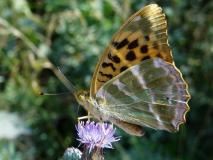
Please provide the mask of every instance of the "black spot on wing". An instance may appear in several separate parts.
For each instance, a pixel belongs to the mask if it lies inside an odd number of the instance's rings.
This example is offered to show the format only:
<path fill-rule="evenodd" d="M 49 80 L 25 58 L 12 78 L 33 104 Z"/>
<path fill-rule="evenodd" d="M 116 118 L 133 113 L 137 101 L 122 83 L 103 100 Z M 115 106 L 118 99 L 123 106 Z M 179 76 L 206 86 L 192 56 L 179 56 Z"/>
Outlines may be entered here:
<path fill-rule="evenodd" d="M 128 67 L 127 66 L 123 66 L 120 68 L 120 72 L 121 72 L 125 71 Z"/>
<path fill-rule="evenodd" d="M 112 44 L 116 49 L 120 49 L 127 45 L 129 43 L 128 39 L 125 38 L 125 39 L 120 42 L 113 41 Z"/>
<path fill-rule="evenodd" d="M 103 68 L 110 67 L 111 67 L 114 72 L 116 69 L 112 63 L 109 63 L 103 62 L 102 65 Z"/>
<path fill-rule="evenodd" d="M 148 46 L 147 45 L 143 45 L 143 47 L 142 45 L 140 49 L 141 53 L 147 53 L 148 51 Z"/>
<path fill-rule="evenodd" d="M 137 47 L 138 47 L 139 43 L 138 45 L 138 39 L 135 40 L 128 44 L 128 49 L 133 49 Z"/>
<path fill-rule="evenodd" d="M 147 41 L 151 40 L 149 39 L 151 38 L 147 35 L 143 37 L 145 38 L 144 39 Z"/>
<path fill-rule="evenodd" d="M 102 75 L 100 76 L 104 76 L 108 78 L 108 79 L 112 79 L 113 77 L 113 75 L 109 74 L 104 74 L 104 73 L 100 71 L 98 72 Z"/>
<path fill-rule="evenodd" d="M 159 52 L 156 56 L 162 59 L 163 59 L 163 57 Z"/>
<path fill-rule="evenodd" d="M 109 59 L 116 63 L 120 63 L 120 61 L 121 61 L 119 57 L 115 55 L 116 56 L 112 56 L 110 52 L 108 55 L 108 57 Z"/>
<path fill-rule="evenodd" d="M 107 81 L 96 79 L 99 81 L 97 82 L 105 83 Z"/>
<path fill-rule="evenodd" d="M 134 51 L 129 51 L 126 56 L 126 60 L 131 61 L 135 60 L 136 59 L 136 55 L 135 55 Z"/>
<path fill-rule="evenodd" d="M 149 57 L 151 56 L 145 56 L 140 60 L 143 61 L 151 58 Z"/>

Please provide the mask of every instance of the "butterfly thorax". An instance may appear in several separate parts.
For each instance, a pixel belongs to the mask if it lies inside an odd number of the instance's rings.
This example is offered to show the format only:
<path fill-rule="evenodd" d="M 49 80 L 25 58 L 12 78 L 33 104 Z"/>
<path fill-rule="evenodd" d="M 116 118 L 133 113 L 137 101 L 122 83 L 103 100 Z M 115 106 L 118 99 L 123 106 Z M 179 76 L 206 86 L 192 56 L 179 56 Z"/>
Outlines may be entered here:
<path fill-rule="evenodd" d="M 75 94 L 76 99 L 80 105 L 81 105 L 91 114 L 92 114 L 93 117 L 99 120 L 100 120 L 104 119 L 102 118 L 102 114 L 100 112 L 100 107 L 98 103 L 95 98 L 94 98 L 90 96 L 88 91 L 82 90 L 78 91 Z"/>

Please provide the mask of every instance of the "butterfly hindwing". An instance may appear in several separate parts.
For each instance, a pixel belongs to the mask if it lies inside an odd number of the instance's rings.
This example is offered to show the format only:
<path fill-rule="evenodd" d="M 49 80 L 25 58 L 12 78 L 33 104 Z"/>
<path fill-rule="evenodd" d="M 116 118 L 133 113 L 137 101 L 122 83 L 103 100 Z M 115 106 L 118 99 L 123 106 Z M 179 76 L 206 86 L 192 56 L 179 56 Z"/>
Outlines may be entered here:
<path fill-rule="evenodd" d="M 100 59 L 93 76 L 91 90 L 91 96 L 94 96 L 95 94 L 102 85 L 128 68 L 139 63 L 144 60 L 157 57 L 161 58 L 168 62 L 173 63 L 171 51 L 169 47 L 167 33 L 167 24 L 166 20 L 165 15 L 162 11 L 162 8 L 155 4 L 151 4 L 143 8 L 133 15 L 127 21 L 114 36 Z"/>
<path fill-rule="evenodd" d="M 181 75 L 179 71 L 174 65 L 163 60 L 158 58 L 146 60 L 128 69 L 105 84 L 99 89 L 96 95 L 96 99 L 99 99 L 100 105 L 102 112 L 112 118 L 115 118 L 122 121 L 137 125 L 151 127 L 151 128 L 165 130 L 170 131 L 174 131 L 178 130 L 179 125 L 185 121 L 185 115 L 189 108 L 187 104 L 190 96 L 187 90 L 187 86 Z"/>

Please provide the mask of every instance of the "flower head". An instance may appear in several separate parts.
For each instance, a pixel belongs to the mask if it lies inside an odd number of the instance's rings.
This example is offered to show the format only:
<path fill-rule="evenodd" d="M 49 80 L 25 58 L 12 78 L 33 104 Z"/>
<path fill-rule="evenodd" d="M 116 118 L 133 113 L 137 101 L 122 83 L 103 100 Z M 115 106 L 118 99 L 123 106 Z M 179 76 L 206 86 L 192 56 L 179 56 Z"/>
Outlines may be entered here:
<path fill-rule="evenodd" d="M 89 149 L 89 152 L 96 147 L 99 148 L 112 148 L 112 142 L 115 142 L 120 140 L 120 138 L 114 136 L 115 130 L 113 127 L 113 125 L 106 123 L 99 123 L 91 122 L 87 121 L 86 123 L 82 121 L 80 122 L 79 122 L 77 126 L 76 126 L 79 138 L 78 140 L 83 144 Z"/>

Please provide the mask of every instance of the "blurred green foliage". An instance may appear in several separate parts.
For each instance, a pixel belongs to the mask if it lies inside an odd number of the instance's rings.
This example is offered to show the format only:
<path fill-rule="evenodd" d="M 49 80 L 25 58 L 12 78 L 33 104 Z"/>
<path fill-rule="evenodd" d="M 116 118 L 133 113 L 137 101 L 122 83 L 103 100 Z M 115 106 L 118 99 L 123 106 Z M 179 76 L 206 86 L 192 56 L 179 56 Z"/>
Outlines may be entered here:
<path fill-rule="evenodd" d="M 57 159 L 61 157 L 66 148 L 72 146 L 77 147 L 75 125 L 78 117 L 86 114 L 79 106 L 71 95 L 54 96 L 39 96 L 40 91 L 55 93 L 68 91 L 55 75 L 58 70 L 53 66 L 58 66 L 63 73 L 79 88 L 89 88 L 91 77 L 98 58 L 113 35 L 124 21 L 133 13 L 152 1 L 144 0 L 119 0 L 115 1 L 105 0 L 27 0 L 5 0 L 0 2 L 0 111 L 4 110 L 17 113 L 24 119 L 31 131 L 30 135 L 24 135 L 12 140 L 0 139 L 0 159 L 6 160 L 11 159 L 15 160 L 26 159 Z M 178 160 L 213 159 L 213 129 L 212 125 L 213 109 L 213 41 L 213 1 L 203 0 L 191 0 L 187 1 L 177 0 L 166 1 L 160 0 L 153 1 L 162 6 L 167 16 L 169 29 L 169 39 L 176 63 L 188 83 L 192 98 L 189 103 L 192 109 L 187 116 L 187 123 L 181 127 L 179 132 L 174 134 L 146 129 L 147 133 L 144 137 L 140 138 L 129 136 L 119 129 L 117 134 L 122 135 L 121 141 L 116 145 L 114 150 L 105 151 L 106 159 L 115 160 L 121 159 L 126 160 L 165 160 L 174 159 Z M 5 126 L 0 126 L 1 130 Z"/>

